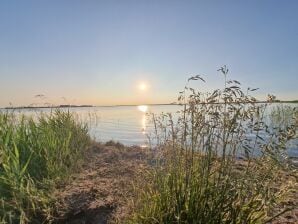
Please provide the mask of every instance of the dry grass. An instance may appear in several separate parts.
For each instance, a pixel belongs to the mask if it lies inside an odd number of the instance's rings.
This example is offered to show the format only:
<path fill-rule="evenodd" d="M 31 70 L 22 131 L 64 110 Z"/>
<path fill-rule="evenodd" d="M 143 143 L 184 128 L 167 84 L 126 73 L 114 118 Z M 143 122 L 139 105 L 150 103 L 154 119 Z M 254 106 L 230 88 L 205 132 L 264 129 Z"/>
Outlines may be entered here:
<path fill-rule="evenodd" d="M 180 93 L 178 100 L 183 108 L 178 114 L 174 121 L 172 114 L 164 114 L 158 117 L 153 116 L 153 123 L 155 127 L 155 140 L 157 150 L 163 152 L 157 162 L 155 168 L 151 173 L 151 182 L 144 188 L 139 191 L 133 216 L 127 220 L 131 223 L 163 224 L 168 223 L 180 224 L 195 223 L 208 224 L 248 223 L 252 224 L 270 222 L 276 217 L 294 208 L 290 205 L 284 206 L 284 210 L 278 211 L 290 198 L 292 189 L 297 187 L 296 182 L 286 177 L 285 173 L 290 174 L 295 178 L 296 168 L 292 166 L 286 150 L 290 141 L 297 139 L 297 117 L 293 110 L 285 121 L 284 115 L 274 117 L 281 122 L 277 126 L 274 120 L 271 124 L 267 122 L 268 115 L 267 111 L 268 105 L 275 98 L 270 96 L 268 104 L 256 104 L 257 100 L 251 95 L 256 89 L 249 88 L 245 91 L 237 80 L 227 80 L 228 70 L 225 66 L 218 70 L 224 75 L 224 88 L 215 90 L 211 93 L 204 93 L 187 86 Z M 193 76 L 188 81 L 199 80 L 205 82 L 201 76 Z M 239 169 L 239 159 L 244 161 L 243 168 Z"/>
<path fill-rule="evenodd" d="M 126 147 L 118 143 L 110 142 L 106 145 L 95 143 L 86 151 L 85 158 L 85 163 L 80 172 L 71 176 L 69 184 L 59 187 L 54 195 L 57 199 L 56 208 L 57 212 L 55 222 L 60 223 L 88 223 L 92 224 L 119 223 L 126 223 L 130 220 L 137 205 L 136 202 L 143 198 L 139 194 L 141 189 L 148 189 L 148 185 L 154 184 L 154 177 L 151 172 L 156 161 L 156 157 L 150 151 L 137 147 Z M 293 206 L 297 206 L 298 202 L 297 191 L 292 191 L 287 200 L 282 203 L 272 211 L 271 216 L 275 215 L 286 207 Z M 297 222 L 297 209 L 282 215 L 272 223 L 284 223 L 293 224 Z M 247 166 L 247 162 L 238 160 L 233 169 L 235 173 L 244 171 Z M 295 178 L 287 173 L 280 173 L 280 180 L 285 178 L 295 183 Z M 276 184 L 275 188 L 279 189 L 280 184 Z M 196 158 L 203 158 L 199 156 Z"/>

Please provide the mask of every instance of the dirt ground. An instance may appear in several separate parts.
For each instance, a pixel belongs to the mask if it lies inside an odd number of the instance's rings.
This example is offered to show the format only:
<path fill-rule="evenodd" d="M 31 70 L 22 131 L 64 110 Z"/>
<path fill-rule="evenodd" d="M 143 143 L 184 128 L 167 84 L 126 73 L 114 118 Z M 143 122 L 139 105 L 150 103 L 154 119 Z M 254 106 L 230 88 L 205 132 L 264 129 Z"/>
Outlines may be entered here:
<path fill-rule="evenodd" d="M 61 189 L 57 190 L 56 197 L 59 199 L 57 203 L 57 223 L 86 224 L 102 224 L 118 222 L 130 212 L 129 207 L 129 202 L 133 195 L 132 187 L 133 181 L 147 169 L 147 160 L 149 157 L 145 150 L 138 147 L 125 147 L 120 144 L 115 144 L 111 142 L 105 145 L 99 144 L 95 144 L 86 152 L 86 161 L 80 172 L 74 176 L 70 184 Z"/>
<path fill-rule="evenodd" d="M 104 145 L 97 143 L 92 145 L 87 151 L 85 157 L 85 162 L 80 172 L 72 176 L 70 183 L 57 189 L 56 198 L 58 198 L 56 207 L 57 207 L 56 223 L 79 224 L 95 224 L 118 223 L 123 223 L 123 219 L 129 215 L 131 211 L 130 203 L 134 197 L 133 190 L 134 182 L 143 178 L 143 174 L 150 168 L 149 163 L 151 156 L 147 150 L 139 147 L 125 147 L 118 143 L 109 142 Z M 293 195 L 293 199 L 281 206 L 297 206 L 294 210 L 286 213 L 271 223 L 298 224 L 298 189 Z"/>

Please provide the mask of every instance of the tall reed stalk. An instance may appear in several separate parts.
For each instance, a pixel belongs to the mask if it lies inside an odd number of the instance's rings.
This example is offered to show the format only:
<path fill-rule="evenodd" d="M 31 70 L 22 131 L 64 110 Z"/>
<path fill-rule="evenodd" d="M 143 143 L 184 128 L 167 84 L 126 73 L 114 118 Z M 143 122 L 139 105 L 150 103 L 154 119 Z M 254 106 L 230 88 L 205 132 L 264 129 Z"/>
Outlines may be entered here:
<path fill-rule="evenodd" d="M 159 141 L 158 149 L 161 151 L 156 159 L 158 165 L 152 169 L 148 183 L 139 191 L 133 216 L 128 223 L 178 223 L 202 223 L 263 223 L 270 220 L 270 217 L 277 216 L 291 208 L 273 213 L 274 209 L 287 197 L 289 192 L 295 185 L 284 173 L 295 176 L 295 171 L 290 167 L 286 152 L 287 142 L 297 138 L 296 130 L 297 124 L 294 119 L 289 119 L 289 122 L 279 129 L 273 128 L 266 123 L 268 104 L 258 104 L 256 100 L 251 94 L 258 89 L 249 88 L 244 92 L 239 82 L 235 80 L 227 80 L 228 69 L 224 67 L 218 70 L 224 75 L 224 89 L 217 89 L 210 93 L 204 93 L 187 86 L 180 94 L 178 99 L 183 109 L 176 114 L 177 119 L 173 120 L 173 115 L 163 115 L 158 118 L 154 116 L 154 123 L 157 127 L 155 132 Z M 200 80 L 206 82 L 199 76 L 193 76 L 188 81 Z"/>

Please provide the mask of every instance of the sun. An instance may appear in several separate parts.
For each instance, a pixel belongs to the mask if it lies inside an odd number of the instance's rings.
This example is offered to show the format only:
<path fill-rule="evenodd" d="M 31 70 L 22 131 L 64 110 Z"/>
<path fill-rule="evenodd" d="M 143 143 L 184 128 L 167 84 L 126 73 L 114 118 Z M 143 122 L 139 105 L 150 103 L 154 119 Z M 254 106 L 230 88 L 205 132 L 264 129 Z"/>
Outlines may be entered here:
<path fill-rule="evenodd" d="M 138 86 L 139 90 L 144 91 L 146 91 L 148 87 L 148 86 L 145 82 L 141 82 Z"/>

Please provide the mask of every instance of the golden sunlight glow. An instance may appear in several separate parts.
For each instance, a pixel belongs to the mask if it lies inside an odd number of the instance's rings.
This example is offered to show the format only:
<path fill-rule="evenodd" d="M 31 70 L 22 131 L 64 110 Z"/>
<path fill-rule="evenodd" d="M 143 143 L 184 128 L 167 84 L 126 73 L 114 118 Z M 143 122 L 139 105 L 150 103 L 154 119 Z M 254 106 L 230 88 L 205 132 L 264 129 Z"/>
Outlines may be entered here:
<path fill-rule="evenodd" d="M 149 106 L 144 105 L 139 105 L 138 108 L 138 110 L 145 113 L 146 111 L 147 113 L 148 107 Z"/>
<path fill-rule="evenodd" d="M 138 87 L 139 89 L 139 90 L 143 91 L 147 90 L 148 87 L 146 83 L 142 82 L 143 83 L 140 83 Z"/>

